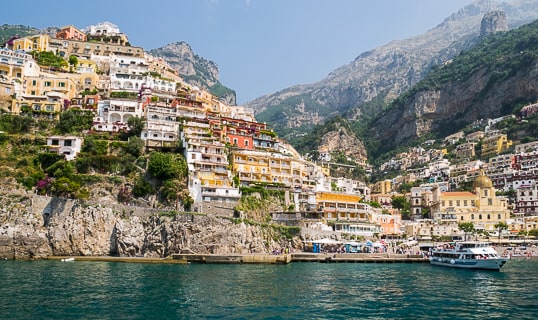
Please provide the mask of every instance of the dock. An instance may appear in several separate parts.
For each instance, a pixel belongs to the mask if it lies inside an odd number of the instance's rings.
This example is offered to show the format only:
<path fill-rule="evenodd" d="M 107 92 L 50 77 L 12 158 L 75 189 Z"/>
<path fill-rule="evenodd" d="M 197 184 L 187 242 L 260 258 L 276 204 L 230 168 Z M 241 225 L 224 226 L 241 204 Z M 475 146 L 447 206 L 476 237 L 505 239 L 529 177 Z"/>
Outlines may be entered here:
<path fill-rule="evenodd" d="M 325 253 L 309 253 L 302 252 L 296 253 L 276 255 L 265 254 L 174 254 L 165 258 L 139 257 L 88 256 L 50 256 L 45 259 L 49 260 L 70 261 L 90 261 L 113 262 L 144 263 L 157 263 L 180 264 L 196 263 L 217 264 L 288 264 L 294 262 L 340 263 L 420 263 L 429 262 L 428 259 L 420 255 L 377 253 L 379 254 L 365 253 L 347 253 L 343 254 Z"/>
<path fill-rule="evenodd" d="M 307 262 L 330 263 L 420 263 L 429 262 L 429 260 L 421 255 L 399 254 L 353 254 L 347 253 L 343 254 L 323 253 L 290 253 L 292 254 L 275 255 L 259 254 L 237 255 L 218 255 L 176 254 L 172 255 L 172 259 L 186 261 L 189 263 L 216 263 L 239 264 L 287 264 L 293 262 Z"/>

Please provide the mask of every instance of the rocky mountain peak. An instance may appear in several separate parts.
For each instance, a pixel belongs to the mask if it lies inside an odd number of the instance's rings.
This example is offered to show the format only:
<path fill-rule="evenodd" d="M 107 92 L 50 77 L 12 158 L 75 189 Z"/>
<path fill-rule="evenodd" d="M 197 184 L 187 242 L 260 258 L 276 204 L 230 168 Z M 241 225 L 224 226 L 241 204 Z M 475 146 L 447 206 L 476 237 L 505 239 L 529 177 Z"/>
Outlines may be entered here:
<path fill-rule="evenodd" d="M 367 152 L 365 147 L 363 143 L 348 129 L 344 127 L 341 127 L 336 130 L 328 132 L 323 136 L 317 151 L 321 152 L 325 151 L 331 153 L 339 153 L 343 154 L 347 157 L 357 160 L 365 161 L 367 158 Z"/>
<path fill-rule="evenodd" d="M 484 15 L 484 16 L 481 22 L 480 37 L 483 37 L 490 34 L 498 32 L 504 32 L 509 30 L 508 25 L 506 14 L 502 11 L 493 11 Z"/>
<path fill-rule="evenodd" d="M 212 88 L 220 88 L 219 92 L 212 92 L 228 104 L 235 105 L 236 101 L 235 92 L 223 86 L 219 80 L 219 72 L 218 65 L 214 62 L 203 58 L 195 54 L 190 45 L 183 41 L 170 43 L 160 48 L 150 50 L 149 54 L 162 58 L 169 63 L 171 67 L 178 71 L 181 77 L 188 83 L 210 91 L 210 93 Z"/>

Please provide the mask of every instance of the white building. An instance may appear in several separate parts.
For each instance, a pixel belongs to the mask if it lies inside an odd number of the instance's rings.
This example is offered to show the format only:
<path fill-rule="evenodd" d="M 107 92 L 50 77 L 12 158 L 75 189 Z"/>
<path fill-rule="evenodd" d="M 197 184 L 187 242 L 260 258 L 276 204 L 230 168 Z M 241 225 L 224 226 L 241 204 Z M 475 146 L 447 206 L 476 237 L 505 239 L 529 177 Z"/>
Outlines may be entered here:
<path fill-rule="evenodd" d="M 47 148 L 51 151 L 61 155 L 65 155 L 65 159 L 69 161 L 75 159 L 77 154 L 80 153 L 83 141 L 83 139 L 79 137 L 75 136 L 51 136 L 47 138 Z"/>

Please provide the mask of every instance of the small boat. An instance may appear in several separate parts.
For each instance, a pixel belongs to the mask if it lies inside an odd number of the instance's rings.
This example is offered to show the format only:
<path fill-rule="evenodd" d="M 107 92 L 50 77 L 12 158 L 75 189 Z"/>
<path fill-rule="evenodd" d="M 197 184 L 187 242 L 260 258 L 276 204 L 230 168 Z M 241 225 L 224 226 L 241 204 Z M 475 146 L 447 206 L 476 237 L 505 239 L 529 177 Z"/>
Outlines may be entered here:
<path fill-rule="evenodd" d="M 73 257 L 69 257 L 71 258 L 62 258 L 61 261 L 64 262 L 68 262 L 75 261 L 75 258 Z"/>
<path fill-rule="evenodd" d="M 508 257 L 501 257 L 489 243 L 476 241 L 467 241 L 463 242 L 458 242 L 449 245 L 445 245 L 432 249 L 431 254 L 429 258 L 430 264 L 449 267 L 475 269 L 500 270 L 510 258 Z"/>

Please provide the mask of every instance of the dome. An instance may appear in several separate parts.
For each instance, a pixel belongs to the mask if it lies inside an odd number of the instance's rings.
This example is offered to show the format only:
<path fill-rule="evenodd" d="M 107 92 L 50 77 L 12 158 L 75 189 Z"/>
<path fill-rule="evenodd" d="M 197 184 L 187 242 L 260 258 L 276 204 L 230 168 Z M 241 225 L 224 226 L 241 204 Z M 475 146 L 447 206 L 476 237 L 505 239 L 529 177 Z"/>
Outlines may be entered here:
<path fill-rule="evenodd" d="M 483 172 L 481 172 L 481 173 L 475 180 L 473 184 L 473 188 L 492 188 L 493 186 L 493 184 L 490 178 L 486 176 L 485 176 Z"/>

